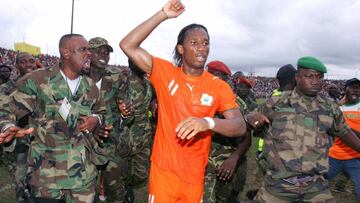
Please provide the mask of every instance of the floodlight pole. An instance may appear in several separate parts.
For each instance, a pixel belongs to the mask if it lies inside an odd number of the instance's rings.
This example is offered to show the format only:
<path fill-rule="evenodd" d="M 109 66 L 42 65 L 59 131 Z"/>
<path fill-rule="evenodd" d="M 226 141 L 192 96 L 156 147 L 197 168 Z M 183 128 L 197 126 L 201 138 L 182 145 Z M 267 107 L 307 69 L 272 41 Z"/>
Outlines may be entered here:
<path fill-rule="evenodd" d="M 73 22 L 74 8 L 74 0 L 72 0 L 72 7 L 71 20 L 71 32 L 69 33 L 73 34 Z"/>

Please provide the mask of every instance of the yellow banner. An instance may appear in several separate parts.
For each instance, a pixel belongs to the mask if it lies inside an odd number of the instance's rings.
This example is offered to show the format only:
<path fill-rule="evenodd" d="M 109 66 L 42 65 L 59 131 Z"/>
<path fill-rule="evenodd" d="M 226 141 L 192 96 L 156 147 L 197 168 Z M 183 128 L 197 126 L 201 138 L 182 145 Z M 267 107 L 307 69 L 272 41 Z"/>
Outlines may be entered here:
<path fill-rule="evenodd" d="M 19 43 L 14 43 L 14 47 L 15 51 L 26 52 L 27 52 L 35 56 L 37 56 L 41 54 L 41 52 L 40 47 L 35 46 L 30 44 L 28 44 L 24 42 L 17 42 Z"/>

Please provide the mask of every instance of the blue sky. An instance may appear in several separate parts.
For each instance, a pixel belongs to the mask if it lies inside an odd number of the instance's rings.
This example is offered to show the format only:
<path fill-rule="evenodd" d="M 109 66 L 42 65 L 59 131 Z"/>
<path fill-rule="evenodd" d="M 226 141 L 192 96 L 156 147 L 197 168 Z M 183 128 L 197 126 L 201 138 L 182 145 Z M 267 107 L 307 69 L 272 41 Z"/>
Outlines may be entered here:
<path fill-rule="evenodd" d="M 298 58 L 305 55 L 309 55 L 317 57 L 325 63 L 329 70 L 326 78 L 346 79 L 352 77 L 360 77 L 360 1 L 352 0 L 274 0 L 270 1 L 256 0 L 182 0 L 187 10 L 177 18 L 166 21 L 157 28 L 142 45 L 146 49 L 152 54 L 163 58 L 170 59 L 176 40 L 177 35 L 181 28 L 191 23 L 199 23 L 204 25 L 208 28 L 211 39 L 211 48 L 208 63 L 212 60 L 220 60 L 226 63 L 233 71 L 253 72 L 257 75 L 274 76 L 279 67 L 289 63 L 295 65 Z M 71 6 L 71 0 L 1 0 L 0 17 L 0 46 L 13 49 L 13 42 L 24 41 L 41 47 L 42 52 L 58 56 L 58 40 L 62 35 L 70 32 Z M 158 10 L 165 4 L 167 0 L 75 0 L 74 27 L 74 32 L 84 35 L 88 39 L 98 36 L 106 38 L 113 47 L 114 51 L 111 56 L 111 63 L 116 64 L 127 65 L 127 59 L 118 46 L 119 41 L 133 28 Z"/>

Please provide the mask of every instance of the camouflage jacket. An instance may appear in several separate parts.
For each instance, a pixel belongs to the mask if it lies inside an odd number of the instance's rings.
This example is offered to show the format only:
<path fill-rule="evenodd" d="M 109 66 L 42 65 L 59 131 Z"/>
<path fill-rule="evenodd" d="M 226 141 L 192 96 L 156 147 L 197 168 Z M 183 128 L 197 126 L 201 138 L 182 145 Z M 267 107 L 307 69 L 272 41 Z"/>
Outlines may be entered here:
<path fill-rule="evenodd" d="M 78 120 L 81 115 L 89 115 L 93 113 L 99 114 L 102 119 L 105 112 L 103 100 L 101 100 L 99 92 L 93 80 L 83 76 L 79 83 L 78 89 L 74 96 L 72 95 L 65 80 L 61 74 L 58 66 L 53 68 L 41 69 L 35 71 L 21 78 L 17 83 L 17 89 L 11 94 L 9 103 L 1 103 L 0 108 L 0 128 L 9 123 L 15 123 L 16 119 L 29 115 L 34 122 L 35 129 L 29 152 L 28 164 L 29 166 L 30 178 L 29 182 L 31 185 L 54 189 L 72 189 L 81 188 L 93 182 L 96 176 L 96 168 L 94 162 L 94 157 L 93 150 L 96 145 L 93 141 L 92 136 L 81 133 L 77 131 Z M 59 109 L 65 97 L 70 101 L 71 108 L 66 121 L 59 115 Z"/>
<path fill-rule="evenodd" d="M 117 104 L 119 100 L 127 100 L 128 82 L 128 78 L 130 74 L 130 70 L 126 68 L 122 68 L 109 66 L 104 69 L 106 70 L 102 78 L 101 87 L 101 96 L 105 102 L 107 114 L 106 112 L 106 119 L 105 123 L 108 125 L 113 123 L 114 127 L 119 127 L 120 119 L 120 112 Z"/>
<path fill-rule="evenodd" d="M 121 120 L 120 113 L 118 106 L 118 100 L 128 100 L 128 78 L 130 74 L 130 69 L 123 67 L 122 68 L 111 66 L 105 67 L 105 72 L 101 80 L 101 86 L 100 91 L 106 107 L 105 124 L 108 125 L 113 125 L 113 129 L 107 142 L 104 143 L 102 148 L 98 149 L 103 150 L 98 153 L 109 155 L 105 158 L 111 158 L 111 156 L 113 160 L 116 156 L 115 151 L 116 146 L 123 148 L 122 146 L 117 146 L 122 144 L 122 137 L 120 137 L 120 132 L 121 128 L 120 123 Z M 102 161 L 106 163 L 106 159 Z M 126 149 L 121 149 L 126 151 Z"/>
<path fill-rule="evenodd" d="M 319 96 L 313 98 L 301 96 L 294 90 L 292 91 L 284 91 L 281 96 L 272 96 L 259 108 L 261 112 L 269 118 L 271 124 L 265 137 L 265 154 L 268 165 L 267 171 L 265 179 L 268 183 L 278 180 L 299 175 L 313 175 L 317 174 L 324 175 L 328 170 L 328 150 L 331 140 L 330 135 L 342 135 L 346 134 L 350 131 L 349 127 L 345 124 L 343 116 L 337 105 L 331 101 L 323 97 Z"/>
<path fill-rule="evenodd" d="M 0 94 L 3 95 L 10 95 L 11 92 L 14 91 L 15 87 L 15 82 L 14 80 L 11 80 L 7 81 L 7 82 L 0 85 Z"/>
<path fill-rule="evenodd" d="M 153 91 L 150 82 L 147 78 L 144 78 L 144 83 L 142 83 L 133 72 L 129 79 L 129 84 L 128 99 L 132 101 L 134 109 L 133 115 L 125 120 L 123 124 L 124 129 L 124 133 L 126 133 L 129 137 L 128 143 L 132 146 L 132 151 L 136 151 L 137 148 L 142 149 L 143 144 L 148 142 L 151 138 L 150 139 L 151 133 L 151 125 L 150 120 L 148 116 L 149 107 L 153 96 Z"/>

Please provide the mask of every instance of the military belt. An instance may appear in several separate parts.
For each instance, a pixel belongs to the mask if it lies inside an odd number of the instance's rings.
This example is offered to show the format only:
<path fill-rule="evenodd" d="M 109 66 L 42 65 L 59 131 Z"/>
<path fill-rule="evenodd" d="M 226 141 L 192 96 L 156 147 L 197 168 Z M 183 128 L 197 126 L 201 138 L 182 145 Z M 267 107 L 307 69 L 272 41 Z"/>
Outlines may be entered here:
<path fill-rule="evenodd" d="M 314 180 L 314 176 L 296 176 L 289 178 L 285 179 L 281 179 L 284 181 L 293 185 L 300 184 L 308 183 L 309 182 Z"/>

